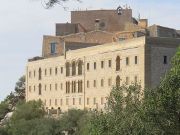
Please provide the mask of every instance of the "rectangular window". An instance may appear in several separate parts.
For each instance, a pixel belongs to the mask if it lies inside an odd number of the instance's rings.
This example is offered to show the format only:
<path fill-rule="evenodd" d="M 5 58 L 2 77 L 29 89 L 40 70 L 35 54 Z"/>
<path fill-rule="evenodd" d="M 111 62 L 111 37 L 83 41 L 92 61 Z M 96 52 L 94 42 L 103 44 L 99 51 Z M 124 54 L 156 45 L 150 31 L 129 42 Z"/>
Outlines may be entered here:
<path fill-rule="evenodd" d="M 47 69 L 45 69 L 45 77 L 47 74 Z"/>
<path fill-rule="evenodd" d="M 58 88 L 58 85 L 56 83 L 55 85 L 55 90 L 59 89 Z"/>
<path fill-rule="evenodd" d="M 61 90 L 63 90 L 63 84 L 61 82 Z"/>
<path fill-rule="evenodd" d="M 126 85 L 129 85 L 129 77 L 126 77 Z"/>
<path fill-rule="evenodd" d="M 29 92 L 31 92 L 31 86 L 29 86 Z"/>
<path fill-rule="evenodd" d="M 58 73 L 58 68 L 56 66 L 55 71 L 55 75 L 59 74 Z"/>
<path fill-rule="evenodd" d="M 55 99 L 55 106 L 57 106 L 57 99 Z"/>
<path fill-rule="evenodd" d="M 167 56 L 164 56 L 163 64 L 164 62 L 164 64 L 168 64 L 167 60 Z"/>
<path fill-rule="evenodd" d="M 94 98 L 94 106 L 96 103 L 96 98 Z"/>
<path fill-rule="evenodd" d="M 55 54 L 56 52 L 56 44 L 58 43 L 52 43 L 50 44 L 51 48 L 51 54 Z"/>
<path fill-rule="evenodd" d="M 60 104 L 62 107 L 63 103 L 63 99 L 60 100 Z"/>
<path fill-rule="evenodd" d="M 104 68 L 104 61 L 101 61 L 101 68 Z"/>
<path fill-rule="evenodd" d="M 51 68 L 49 70 L 51 76 L 52 72 L 52 69 Z"/>
<path fill-rule="evenodd" d="M 112 85 L 112 81 L 110 77 L 108 80 L 108 86 L 111 86 Z"/>
<path fill-rule="evenodd" d="M 104 98 L 102 96 L 101 101 L 101 105 L 105 104 L 104 103 Z"/>
<path fill-rule="evenodd" d="M 50 92 L 51 90 L 51 83 L 50 85 Z"/>
<path fill-rule="evenodd" d="M 94 80 L 94 82 L 93 86 L 96 87 L 96 80 Z"/>
<path fill-rule="evenodd" d="M 105 80 L 101 79 L 101 87 L 105 86 L 104 85 L 104 81 Z"/>
<path fill-rule="evenodd" d="M 63 74 L 63 67 L 61 67 L 61 74 Z"/>
<path fill-rule="evenodd" d="M 96 70 L 96 62 L 94 62 L 94 70 Z"/>
<path fill-rule="evenodd" d="M 49 101 L 49 106 L 51 106 L 51 98 Z"/>
<path fill-rule="evenodd" d="M 87 81 L 87 88 L 89 88 L 89 81 Z"/>
<path fill-rule="evenodd" d="M 126 57 L 126 65 L 129 65 L 129 57 Z"/>
<path fill-rule="evenodd" d="M 110 68 L 112 63 L 110 59 L 108 62 L 109 69 Z"/>
<path fill-rule="evenodd" d="M 29 72 L 29 78 L 31 78 L 31 72 Z"/>
<path fill-rule="evenodd" d="M 45 92 L 46 90 L 46 86 L 47 88 L 46 84 L 44 88 L 45 88 Z"/>
<path fill-rule="evenodd" d="M 90 64 L 88 63 L 87 63 L 87 68 L 88 72 L 90 68 Z"/>
<path fill-rule="evenodd" d="M 87 98 L 87 105 L 89 105 L 89 98 Z"/>
<path fill-rule="evenodd" d="M 81 98 L 79 98 L 79 105 L 81 105 Z"/>
<path fill-rule="evenodd" d="M 34 78 L 36 75 L 36 73 L 34 69 Z"/>
<path fill-rule="evenodd" d="M 135 64 L 138 64 L 138 58 L 139 57 L 135 56 Z"/>

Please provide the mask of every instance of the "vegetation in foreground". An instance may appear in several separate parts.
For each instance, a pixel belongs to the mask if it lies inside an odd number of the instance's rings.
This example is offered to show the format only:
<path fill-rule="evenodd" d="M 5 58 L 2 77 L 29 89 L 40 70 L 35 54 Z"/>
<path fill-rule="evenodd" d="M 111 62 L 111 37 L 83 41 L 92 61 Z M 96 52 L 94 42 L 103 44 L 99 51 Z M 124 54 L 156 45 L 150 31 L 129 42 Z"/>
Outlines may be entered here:
<path fill-rule="evenodd" d="M 71 135 L 179 135 L 180 133 L 180 47 L 178 51 L 172 60 L 172 68 L 166 75 L 159 85 L 159 86 L 154 89 L 146 89 L 143 94 L 140 86 L 136 84 L 129 86 L 125 86 L 117 87 L 113 88 L 108 98 L 108 107 L 105 113 L 95 111 L 91 112 L 79 110 L 70 110 L 62 115 L 59 119 L 54 119 L 46 117 L 43 108 L 41 101 L 32 101 L 27 103 L 21 102 L 15 106 L 17 107 L 10 121 L 5 126 L 0 128 L 0 135 L 63 135 L 65 130 Z M 7 102 L 2 102 L 0 105 L 0 119 L 8 111 Z"/>

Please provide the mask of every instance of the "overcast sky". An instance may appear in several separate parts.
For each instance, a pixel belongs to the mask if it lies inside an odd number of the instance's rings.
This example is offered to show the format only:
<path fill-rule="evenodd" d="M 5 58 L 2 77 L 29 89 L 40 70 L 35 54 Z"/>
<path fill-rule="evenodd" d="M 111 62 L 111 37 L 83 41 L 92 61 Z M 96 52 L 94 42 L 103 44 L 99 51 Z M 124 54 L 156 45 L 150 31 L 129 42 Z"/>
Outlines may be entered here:
<path fill-rule="evenodd" d="M 25 75 L 25 68 L 28 58 L 35 56 L 41 55 L 42 39 L 43 35 L 54 35 L 55 31 L 55 23 L 64 22 L 70 21 L 70 10 L 85 9 L 116 9 L 119 5 L 123 5 L 127 4 L 133 9 L 133 13 L 134 17 L 138 17 L 139 12 L 141 14 L 141 18 L 148 18 L 150 24 L 157 24 L 174 28 L 180 29 L 180 0 L 83 0 L 83 3 L 78 3 L 73 0 L 69 0 L 73 2 L 67 2 L 64 6 L 69 7 L 68 11 L 64 11 L 62 7 L 58 5 L 50 10 L 44 9 L 40 1 L 36 0 L 1 0 L 0 7 L 0 101 L 4 99 L 14 88 L 15 84 L 20 76 Z"/>

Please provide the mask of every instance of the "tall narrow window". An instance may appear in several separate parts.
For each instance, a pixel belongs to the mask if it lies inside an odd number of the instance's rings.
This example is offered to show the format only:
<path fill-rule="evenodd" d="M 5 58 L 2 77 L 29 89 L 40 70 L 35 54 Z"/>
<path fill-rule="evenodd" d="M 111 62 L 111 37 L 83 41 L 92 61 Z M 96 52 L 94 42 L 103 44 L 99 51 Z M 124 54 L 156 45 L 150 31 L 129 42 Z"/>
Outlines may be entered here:
<path fill-rule="evenodd" d="M 87 88 L 89 88 L 89 81 L 87 81 Z"/>
<path fill-rule="evenodd" d="M 45 77 L 47 74 L 47 69 L 45 69 L 44 74 L 45 72 Z"/>
<path fill-rule="evenodd" d="M 51 54 L 55 54 L 56 52 L 56 43 L 52 43 L 50 44 L 51 50 Z"/>
<path fill-rule="evenodd" d="M 72 64 L 72 76 L 75 76 L 76 74 L 76 65 L 75 60 Z"/>
<path fill-rule="evenodd" d="M 51 98 L 49 101 L 49 106 L 51 106 Z"/>
<path fill-rule="evenodd" d="M 135 56 L 135 64 L 138 64 L 138 58 L 139 57 Z"/>
<path fill-rule="evenodd" d="M 96 70 L 96 62 L 94 62 L 94 70 Z"/>
<path fill-rule="evenodd" d="M 105 80 L 101 79 L 101 87 L 105 86 L 104 85 L 104 81 Z"/>
<path fill-rule="evenodd" d="M 82 62 L 81 59 L 78 63 L 78 75 L 82 75 Z"/>
<path fill-rule="evenodd" d="M 34 79 L 36 75 L 36 71 L 34 69 Z"/>
<path fill-rule="evenodd" d="M 88 72 L 90 68 L 90 64 L 88 63 L 87 63 L 87 68 Z"/>
<path fill-rule="evenodd" d="M 57 99 L 55 99 L 55 106 L 57 106 Z"/>
<path fill-rule="evenodd" d="M 66 105 L 69 105 L 69 99 L 67 97 L 66 101 Z"/>
<path fill-rule="evenodd" d="M 78 93 L 82 93 L 82 81 L 78 81 Z"/>
<path fill-rule="evenodd" d="M 63 74 L 63 67 L 61 67 L 61 74 Z"/>
<path fill-rule="evenodd" d="M 94 98 L 94 106 L 96 103 L 96 98 Z"/>
<path fill-rule="evenodd" d="M 55 75 L 59 74 L 58 73 L 58 68 L 56 66 L 55 71 Z"/>
<path fill-rule="evenodd" d="M 74 93 L 74 82 L 72 80 L 72 85 L 71 90 L 72 88 L 72 93 Z"/>
<path fill-rule="evenodd" d="M 93 86 L 96 87 L 96 80 L 94 80 L 94 82 Z"/>
<path fill-rule="evenodd" d="M 120 86 L 120 77 L 118 75 L 116 78 L 116 85 L 117 87 Z"/>
<path fill-rule="evenodd" d="M 31 72 L 29 72 L 29 78 L 31 78 Z"/>
<path fill-rule="evenodd" d="M 167 64 L 167 56 L 164 56 L 164 58 L 163 63 L 166 64 Z"/>
<path fill-rule="evenodd" d="M 120 58 L 121 57 L 117 56 L 116 61 L 116 71 L 119 71 L 120 69 Z"/>
<path fill-rule="evenodd" d="M 81 98 L 79 98 L 79 105 L 81 105 Z"/>
<path fill-rule="evenodd" d="M 68 61 L 66 64 L 66 76 L 70 76 L 70 63 Z"/>
<path fill-rule="evenodd" d="M 74 88 L 74 93 L 76 93 L 76 81 L 74 81 L 74 86 L 73 84 Z"/>
<path fill-rule="evenodd" d="M 55 85 L 55 90 L 59 89 L 58 88 L 57 82 Z"/>
<path fill-rule="evenodd" d="M 111 60 L 109 60 L 108 63 L 109 68 L 110 68 L 112 64 Z"/>
<path fill-rule="evenodd" d="M 101 68 L 104 68 L 104 61 L 101 61 Z"/>
<path fill-rule="evenodd" d="M 129 65 L 129 57 L 126 57 L 126 65 Z"/>
<path fill-rule="evenodd" d="M 61 83 L 61 90 L 63 90 L 63 83 Z"/>
<path fill-rule="evenodd" d="M 42 95 L 42 87 L 40 83 L 39 86 L 39 95 Z"/>
<path fill-rule="evenodd" d="M 104 98 L 102 96 L 101 101 L 101 105 L 105 104 L 104 103 Z"/>
<path fill-rule="evenodd" d="M 51 76 L 52 72 L 52 69 L 51 68 L 49 70 Z"/>

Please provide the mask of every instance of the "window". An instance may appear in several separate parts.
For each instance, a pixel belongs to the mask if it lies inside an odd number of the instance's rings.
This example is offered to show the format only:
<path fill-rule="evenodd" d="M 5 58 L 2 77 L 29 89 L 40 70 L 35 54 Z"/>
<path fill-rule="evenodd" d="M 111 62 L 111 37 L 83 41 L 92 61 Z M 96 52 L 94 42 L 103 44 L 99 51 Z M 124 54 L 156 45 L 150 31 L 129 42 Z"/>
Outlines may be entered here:
<path fill-rule="evenodd" d="M 102 96 L 101 101 L 101 105 L 105 104 L 104 103 L 104 98 Z"/>
<path fill-rule="evenodd" d="M 129 77 L 126 77 L 126 85 L 129 85 Z"/>
<path fill-rule="evenodd" d="M 82 75 L 82 64 L 83 64 L 81 60 L 78 62 L 78 75 Z"/>
<path fill-rule="evenodd" d="M 116 61 L 116 71 L 120 71 L 120 58 L 121 57 L 117 56 Z"/>
<path fill-rule="evenodd" d="M 119 87 L 120 85 L 120 76 L 117 76 L 116 79 L 116 86 Z"/>
<path fill-rule="evenodd" d="M 57 99 L 55 99 L 55 106 L 57 106 Z"/>
<path fill-rule="evenodd" d="M 72 64 L 72 76 L 75 76 L 76 74 L 76 65 L 75 60 Z"/>
<path fill-rule="evenodd" d="M 50 92 L 51 90 L 51 83 L 50 85 Z"/>
<path fill-rule="evenodd" d="M 59 74 L 58 73 L 58 68 L 56 66 L 55 71 L 55 75 Z"/>
<path fill-rule="evenodd" d="M 49 101 L 49 106 L 51 106 L 51 98 Z"/>
<path fill-rule="evenodd" d="M 87 81 L 87 88 L 89 88 L 89 81 Z"/>
<path fill-rule="evenodd" d="M 34 87 L 34 93 L 36 89 L 36 88 L 35 84 Z"/>
<path fill-rule="evenodd" d="M 94 62 L 94 70 L 96 70 L 96 62 Z"/>
<path fill-rule="evenodd" d="M 88 72 L 90 68 L 90 64 L 88 63 L 87 63 L 87 68 Z"/>
<path fill-rule="evenodd" d="M 46 68 L 44 74 L 45 72 L 45 77 L 47 74 L 47 70 Z"/>
<path fill-rule="evenodd" d="M 129 65 L 129 57 L 126 57 L 126 65 Z"/>
<path fill-rule="evenodd" d="M 96 103 L 96 98 L 94 98 L 94 106 Z"/>
<path fill-rule="evenodd" d="M 76 81 L 72 81 L 72 93 L 76 93 Z"/>
<path fill-rule="evenodd" d="M 111 60 L 109 60 L 108 63 L 109 68 L 110 68 L 112 64 Z"/>
<path fill-rule="evenodd" d="M 68 61 L 66 64 L 66 76 L 70 76 L 70 63 Z"/>
<path fill-rule="evenodd" d="M 163 64 L 168 64 L 167 60 L 167 56 L 164 56 Z"/>
<path fill-rule="evenodd" d="M 29 72 L 29 78 L 31 78 L 31 72 Z"/>
<path fill-rule="evenodd" d="M 75 105 L 75 98 L 73 98 L 73 105 Z"/>
<path fill-rule="evenodd" d="M 42 72 L 40 67 L 39 69 L 39 80 L 43 79 L 42 78 Z"/>
<path fill-rule="evenodd" d="M 61 82 L 61 90 L 63 90 L 63 84 Z"/>
<path fill-rule="evenodd" d="M 57 82 L 55 85 L 55 90 L 59 89 L 58 88 Z"/>
<path fill-rule="evenodd" d="M 29 86 L 29 92 L 31 92 L 31 86 Z"/>
<path fill-rule="evenodd" d="M 52 72 L 52 69 L 51 68 L 49 70 L 51 76 Z"/>
<path fill-rule="evenodd" d="M 137 83 L 138 81 L 138 77 L 136 75 L 134 78 L 134 83 Z"/>
<path fill-rule="evenodd" d="M 46 92 L 47 86 L 45 85 L 44 87 Z"/>
<path fill-rule="evenodd" d="M 94 80 L 94 82 L 93 86 L 96 87 L 96 80 Z"/>
<path fill-rule="evenodd" d="M 87 98 L 87 105 L 89 105 L 89 98 Z"/>
<path fill-rule="evenodd" d="M 104 61 L 101 61 L 101 68 L 104 68 Z"/>
<path fill-rule="evenodd" d="M 81 105 L 81 98 L 79 98 L 79 105 Z"/>
<path fill-rule="evenodd" d="M 83 86 L 82 82 L 83 81 L 78 81 L 78 93 L 82 93 L 82 84 Z"/>
<path fill-rule="evenodd" d="M 34 69 L 34 78 L 36 75 L 36 73 Z"/>
<path fill-rule="evenodd" d="M 40 83 L 39 86 L 39 95 L 42 95 L 42 87 Z"/>
<path fill-rule="evenodd" d="M 101 79 L 101 87 L 105 86 L 104 85 L 104 81 L 105 80 Z"/>
<path fill-rule="evenodd" d="M 108 86 L 111 86 L 112 84 L 112 79 L 110 77 L 108 80 Z"/>
<path fill-rule="evenodd" d="M 63 99 L 60 99 L 60 104 L 62 107 L 63 103 Z"/>
<path fill-rule="evenodd" d="M 52 43 L 50 44 L 51 48 L 51 54 L 55 54 L 56 52 L 56 44 L 58 43 Z"/>
<path fill-rule="evenodd" d="M 138 64 L 138 58 L 139 57 L 135 56 L 135 64 Z"/>
<path fill-rule="evenodd" d="M 61 67 L 61 74 L 63 74 L 63 67 Z"/>
<path fill-rule="evenodd" d="M 67 94 L 70 93 L 70 82 L 66 82 L 66 92 Z"/>

